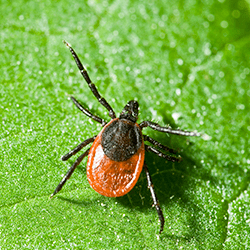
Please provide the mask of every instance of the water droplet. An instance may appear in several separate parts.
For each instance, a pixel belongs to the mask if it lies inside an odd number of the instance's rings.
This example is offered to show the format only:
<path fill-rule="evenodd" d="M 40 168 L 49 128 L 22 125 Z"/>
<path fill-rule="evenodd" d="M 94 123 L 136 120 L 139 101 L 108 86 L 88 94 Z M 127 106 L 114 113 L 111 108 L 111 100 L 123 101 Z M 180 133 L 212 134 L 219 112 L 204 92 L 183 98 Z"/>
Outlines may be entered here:
<path fill-rule="evenodd" d="M 239 110 L 244 110 L 245 109 L 245 105 L 243 104 L 239 104 L 235 107 Z"/>
<path fill-rule="evenodd" d="M 179 78 L 182 78 L 183 77 L 183 73 L 179 72 L 178 75 Z"/>
<path fill-rule="evenodd" d="M 176 91 L 176 95 L 179 96 L 181 95 L 181 89 L 177 88 Z"/>
<path fill-rule="evenodd" d="M 204 49 L 204 54 L 207 56 L 211 55 L 211 51 L 208 47 Z"/>
<path fill-rule="evenodd" d="M 203 23 L 204 28 L 208 28 L 209 26 L 209 21 L 208 23 L 207 21 Z"/>
<path fill-rule="evenodd" d="M 189 53 L 194 53 L 194 51 L 195 51 L 193 47 L 189 47 L 188 49 Z"/>
<path fill-rule="evenodd" d="M 175 121 L 179 120 L 177 119 L 182 115 L 180 113 L 173 113 L 172 116 Z"/>
<path fill-rule="evenodd" d="M 212 139 L 212 137 L 206 134 L 203 134 L 201 137 L 202 139 L 207 141 Z"/>
<path fill-rule="evenodd" d="M 233 10 L 232 12 L 232 16 L 235 18 L 239 18 L 241 14 L 239 10 Z"/>
<path fill-rule="evenodd" d="M 212 104 L 213 101 L 210 97 L 207 102 L 209 103 L 207 104 Z"/>
<path fill-rule="evenodd" d="M 213 76 L 214 74 L 214 70 L 209 70 L 209 75 Z"/>
<path fill-rule="evenodd" d="M 223 20 L 220 25 L 221 25 L 222 28 L 227 28 L 228 26 L 228 22 L 225 20 Z"/>
<path fill-rule="evenodd" d="M 165 33 L 161 32 L 159 36 L 160 36 L 161 39 L 164 39 L 165 37 Z"/>
<path fill-rule="evenodd" d="M 209 14 L 208 17 L 207 17 L 210 22 L 214 21 L 215 18 L 213 14 Z"/>
<path fill-rule="evenodd" d="M 175 41 L 171 41 L 170 43 L 170 47 L 173 48 L 176 46 L 176 42 Z"/>
<path fill-rule="evenodd" d="M 244 72 L 246 75 L 250 73 L 250 69 L 248 68 L 246 68 L 245 67 Z"/>
<path fill-rule="evenodd" d="M 177 62 L 179 65 L 183 65 L 183 60 L 182 59 L 178 59 Z"/>
<path fill-rule="evenodd" d="M 222 78 L 223 78 L 225 74 L 223 73 L 225 72 L 221 71 L 219 73 L 219 77 Z"/>
<path fill-rule="evenodd" d="M 188 77 L 191 82 L 193 82 L 195 80 L 195 76 L 193 74 L 189 74 Z"/>
<path fill-rule="evenodd" d="M 128 65 L 126 68 L 127 73 L 128 72 L 130 71 L 130 67 Z"/>
<path fill-rule="evenodd" d="M 175 16 L 179 16 L 180 14 L 180 13 L 178 9 L 174 9 L 173 12 L 173 13 Z"/>
<path fill-rule="evenodd" d="M 157 26 L 154 22 L 151 26 L 151 29 L 155 30 L 156 28 L 157 30 Z"/>

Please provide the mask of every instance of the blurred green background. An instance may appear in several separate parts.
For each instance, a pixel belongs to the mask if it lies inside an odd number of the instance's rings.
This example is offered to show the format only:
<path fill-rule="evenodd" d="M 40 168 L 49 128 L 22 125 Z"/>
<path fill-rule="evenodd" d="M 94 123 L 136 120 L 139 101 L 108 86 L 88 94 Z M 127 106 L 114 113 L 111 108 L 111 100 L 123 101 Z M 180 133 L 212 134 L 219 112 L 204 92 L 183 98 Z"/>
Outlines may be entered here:
<path fill-rule="evenodd" d="M 250 189 L 249 185 L 250 175 L 250 126 L 249 103 L 250 93 L 249 82 L 250 34 L 249 1 L 238 0 L 123 1 L 119 0 L 101 1 L 37 1 L 16 0 L 12 1 L 1 1 L 0 60 L 1 69 L 0 80 L 1 144 L 0 167 L 0 249 L 250 249 Z M 140 105 L 139 121 L 150 120 L 184 130 L 197 130 L 209 136 L 205 138 L 186 138 L 173 135 L 169 136 L 146 128 L 144 133 L 177 150 L 184 159 L 181 163 L 167 162 L 152 154 L 147 154 L 146 159 L 165 218 L 165 228 L 160 238 L 158 217 L 152 203 L 144 173 L 142 173 L 137 185 L 128 195 L 118 198 L 103 197 L 90 188 L 86 176 L 86 158 L 80 165 L 60 193 L 53 199 L 48 198 L 76 157 L 63 163 L 59 158 L 82 141 L 98 133 L 102 127 L 82 114 L 68 98 L 72 94 L 94 113 L 109 120 L 106 110 L 97 102 L 79 73 L 70 53 L 61 41 L 65 39 L 72 45 L 87 68 L 93 82 L 118 114 L 129 100 L 136 99 Z"/>

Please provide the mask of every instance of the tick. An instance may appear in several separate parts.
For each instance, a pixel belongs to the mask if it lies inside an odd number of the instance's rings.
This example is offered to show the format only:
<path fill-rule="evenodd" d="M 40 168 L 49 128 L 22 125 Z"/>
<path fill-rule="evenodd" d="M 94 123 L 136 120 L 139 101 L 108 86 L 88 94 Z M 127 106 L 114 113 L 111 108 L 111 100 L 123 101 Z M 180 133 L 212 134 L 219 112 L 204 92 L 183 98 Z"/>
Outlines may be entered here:
<path fill-rule="evenodd" d="M 93 114 L 83 106 L 71 95 L 71 99 L 78 109 L 79 109 L 86 115 L 102 125 L 102 129 L 100 133 L 82 142 L 68 153 L 62 157 L 63 162 L 67 160 L 89 144 L 93 143 L 91 147 L 81 154 L 70 168 L 51 196 L 51 198 L 61 190 L 63 186 L 73 173 L 76 168 L 85 157 L 88 156 L 87 167 L 87 178 L 92 188 L 100 194 L 109 197 L 119 197 L 128 193 L 136 184 L 143 169 L 145 171 L 149 189 L 151 193 L 153 204 L 158 214 L 160 222 L 160 229 L 159 233 L 163 232 L 164 224 L 164 217 L 153 186 L 152 179 L 147 166 L 144 160 L 145 155 L 145 151 L 154 153 L 160 157 L 173 162 L 179 162 L 182 158 L 166 154 L 166 152 L 175 153 L 175 151 L 146 135 L 141 134 L 144 127 L 149 127 L 160 132 L 184 136 L 200 136 L 200 133 L 179 130 L 175 130 L 169 127 L 164 127 L 150 121 L 144 121 L 138 124 L 137 122 L 138 116 L 138 102 L 134 100 L 128 102 L 120 114 L 119 118 L 117 118 L 114 111 L 108 103 L 99 93 L 95 86 L 90 79 L 86 70 L 83 66 L 77 55 L 69 43 L 63 41 L 69 49 L 81 73 L 95 97 L 108 111 L 111 121 L 107 122 L 103 119 Z M 145 140 L 149 145 L 144 144 Z"/>

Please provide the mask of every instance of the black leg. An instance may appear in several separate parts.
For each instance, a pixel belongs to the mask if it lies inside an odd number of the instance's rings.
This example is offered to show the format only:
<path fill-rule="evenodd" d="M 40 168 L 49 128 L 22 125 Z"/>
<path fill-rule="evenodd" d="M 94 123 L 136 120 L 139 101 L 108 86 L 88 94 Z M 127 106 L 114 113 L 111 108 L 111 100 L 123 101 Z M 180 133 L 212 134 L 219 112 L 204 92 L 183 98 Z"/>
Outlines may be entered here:
<path fill-rule="evenodd" d="M 146 135 L 143 135 L 144 139 L 144 141 L 148 141 L 149 142 L 155 146 L 156 146 L 163 150 L 167 152 L 174 153 L 174 154 L 178 152 L 162 144 L 150 137 Z"/>
<path fill-rule="evenodd" d="M 86 115 L 96 121 L 102 124 L 103 127 L 104 125 L 105 127 L 106 123 L 104 120 L 97 116 L 92 114 L 89 110 L 85 108 L 72 96 L 71 95 L 71 99 L 77 107 L 79 109 Z"/>
<path fill-rule="evenodd" d="M 80 60 L 75 52 L 71 46 L 68 42 L 64 41 L 65 44 L 69 49 L 74 58 L 75 61 L 81 73 L 88 85 L 92 92 L 101 104 L 109 111 L 109 115 L 112 119 L 116 118 L 116 116 L 113 110 L 106 100 L 102 97 L 100 95 L 95 86 L 90 79 L 88 74 L 86 70 L 83 66 Z"/>
<path fill-rule="evenodd" d="M 159 125 L 155 123 L 148 121 L 144 121 L 138 125 L 141 127 L 142 130 L 144 127 L 149 127 L 160 132 L 168 133 L 173 134 L 185 136 L 200 136 L 201 134 L 197 132 L 184 131 L 177 129 L 178 130 L 174 130 L 169 127 L 162 127 Z"/>
<path fill-rule="evenodd" d="M 95 137 L 89 138 L 81 143 L 68 153 L 63 156 L 62 159 L 64 161 L 68 160 L 69 158 L 79 152 L 83 147 L 87 146 L 87 145 L 95 140 L 96 136 L 93 136 Z"/>
<path fill-rule="evenodd" d="M 155 207 L 158 214 L 159 219 L 161 224 L 159 233 L 161 233 L 163 231 L 164 225 L 164 217 L 161 209 L 156 195 L 153 187 L 152 179 L 147 166 L 145 162 L 144 164 L 144 168 L 143 166 L 145 172 L 146 172 L 147 181 L 148 183 L 148 187 L 150 190 L 154 205 L 154 207 Z"/>
<path fill-rule="evenodd" d="M 62 180 L 58 185 L 53 193 L 50 197 L 51 198 L 60 191 L 66 182 L 71 176 L 76 168 L 80 163 L 83 159 L 83 158 L 87 156 L 89 152 L 89 148 L 88 150 L 86 150 L 83 154 L 79 156 L 75 162 L 70 168 Z"/>
<path fill-rule="evenodd" d="M 155 148 L 147 145 L 145 145 L 145 150 L 148 151 L 155 153 L 156 155 L 165 159 L 169 161 L 175 162 L 179 162 L 183 159 L 180 157 L 178 157 L 167 155 L 161 152 Z"/>

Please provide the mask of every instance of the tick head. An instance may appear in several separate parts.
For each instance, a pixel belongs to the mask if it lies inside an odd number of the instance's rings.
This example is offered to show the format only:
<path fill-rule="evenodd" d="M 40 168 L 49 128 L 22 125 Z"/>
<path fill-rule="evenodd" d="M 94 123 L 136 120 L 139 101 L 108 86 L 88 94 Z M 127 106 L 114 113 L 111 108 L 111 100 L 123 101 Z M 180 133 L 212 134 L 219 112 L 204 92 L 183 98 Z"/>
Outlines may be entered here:
<path fill-rule="evenodd" d="M 134 124 L 137 121 L 138 117 L 138 109 L 139 105 L 137 101 L 133 100 L 132 100 L 128 102 L 121 113 L 119 118 L 122 119 L 126 119 L 132 121 Z"/>

